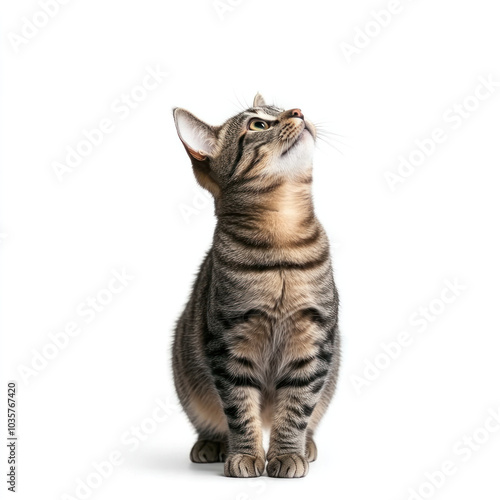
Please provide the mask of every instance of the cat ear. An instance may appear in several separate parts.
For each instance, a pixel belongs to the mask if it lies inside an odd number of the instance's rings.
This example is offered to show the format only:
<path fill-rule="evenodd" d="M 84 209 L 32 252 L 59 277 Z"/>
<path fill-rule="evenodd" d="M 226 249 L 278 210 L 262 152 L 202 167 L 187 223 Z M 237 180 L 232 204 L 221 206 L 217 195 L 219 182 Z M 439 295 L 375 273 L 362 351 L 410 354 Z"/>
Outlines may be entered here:
<path fill-rule="evenodd" d="M 214 152 L 217 141 L 217 136 L 216 129 L 202 121 L 189 112 L 181 108 L 174 108 L 174 119 L 178 135 L 190 155 L 201 161 L 205 160 L 207 156 L 212 156 Z"/>
<path fill-rule="evenodd" d="M 214 155 L 218 139 L 217 134 L 217 128 L 210 126 L 182 108 L 175 108 L 173 112 L 177 132 L 191 160 L 195 176 L 199 184 L 210 192 L 217 198 L 220 193 L 220 188 L 210 167 L 210 157 Z"/>
<path fill-rule="evenodd" d="M 265 100 L 264 99 L 260 93 L 257 93 L 255 96 L 253 103 L 253 107 L 262 107 L 266 106 Z"/>

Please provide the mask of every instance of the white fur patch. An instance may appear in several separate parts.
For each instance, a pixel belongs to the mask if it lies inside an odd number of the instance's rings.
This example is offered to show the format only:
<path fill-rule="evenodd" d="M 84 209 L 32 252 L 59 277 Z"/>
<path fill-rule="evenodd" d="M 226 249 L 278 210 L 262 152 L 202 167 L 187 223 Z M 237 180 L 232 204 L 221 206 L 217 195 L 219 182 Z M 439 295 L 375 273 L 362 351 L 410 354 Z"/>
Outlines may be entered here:
<path fill-rule="evenodd" d="M 278 172 L 289 173 L 300 172 L 311 166 L 314 153 L 315 142 L 310 132 L 305 129 L 300 136 L 288 152 L 280 155 L 280 151 L 277 151 L 277 155 L 275 159 L 272 163 L 272 167 Z"/>

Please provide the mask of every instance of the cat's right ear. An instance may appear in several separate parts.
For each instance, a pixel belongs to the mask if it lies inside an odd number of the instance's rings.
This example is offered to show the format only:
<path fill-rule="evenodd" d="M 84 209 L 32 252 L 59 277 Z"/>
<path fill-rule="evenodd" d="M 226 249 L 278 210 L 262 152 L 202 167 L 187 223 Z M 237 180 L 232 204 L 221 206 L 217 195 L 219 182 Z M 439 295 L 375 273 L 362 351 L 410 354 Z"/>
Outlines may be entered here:
<path fill-rule="evenodd" d="M 262 107 L 266 106 L 266 103 L 262 95 L 259 92 L 255 95 L 253 103 L 253 107 Z"/>
<path fill-rule="evenodd" d="M 181 108 L 174 108 L 173 113 L 174 119 L 178 135 L 185 148 L 192 163 L 195 176 L 200 185 L 209 191 L 215 196 L 219 196 L 220 188 L 210 167 L 210 158 L 214 155 L 218 139 L 217 136 L 217 129 L 200 120 L 188 111 Z"/>

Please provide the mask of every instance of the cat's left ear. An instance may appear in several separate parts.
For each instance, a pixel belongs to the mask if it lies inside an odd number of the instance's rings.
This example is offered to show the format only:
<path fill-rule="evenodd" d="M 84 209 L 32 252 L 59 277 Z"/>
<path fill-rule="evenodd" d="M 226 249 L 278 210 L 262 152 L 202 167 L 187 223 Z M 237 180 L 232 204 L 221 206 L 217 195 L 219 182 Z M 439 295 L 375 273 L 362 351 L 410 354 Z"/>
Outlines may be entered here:
<path fill-rule="evenodd" d="M 207 157 L 213 155 L 217 141 L 217 136 L 216 129 L 202 121 L 186 110 L 179 108 L 174 108 L 174 120 L 179 137 L 190 155 L 203 162 Z"/>
<path fill-rule="evenodd" d="M 253 105 L 253 107 L 262 107 L 266 106 L 265 100 L 264 100 L 263 96 L 259 93 L 258 92 L 254 98 Z"/>
<path fill-rule="evenodd" d="M 210 167 L 210 157 L 214 155 L 218 140 L 216 127 L 211 126 L 200 120 L 188 111 L 181 108 L 175 108 L 173 112 L 177 132 L 191 160 L 195 176 L 200 185 L 217 197 L 220 192 L 220 188 Z"/>

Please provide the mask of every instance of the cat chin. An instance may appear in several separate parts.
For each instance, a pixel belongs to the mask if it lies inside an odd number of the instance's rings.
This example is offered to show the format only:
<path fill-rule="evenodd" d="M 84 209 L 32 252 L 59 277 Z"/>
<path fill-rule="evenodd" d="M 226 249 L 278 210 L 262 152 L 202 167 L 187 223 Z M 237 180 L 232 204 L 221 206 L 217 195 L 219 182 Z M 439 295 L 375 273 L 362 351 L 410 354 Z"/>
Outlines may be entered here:
<path fill-rule="evenodd" d="M 315 144 L 314 139 L 310 132 L 306 128 L 302 133 L 291 148 L 285 153 L 276 158 L 273 165 L 277 172 L 288 173 L 301 172 L 311 167 L 313 157 Z"/>

